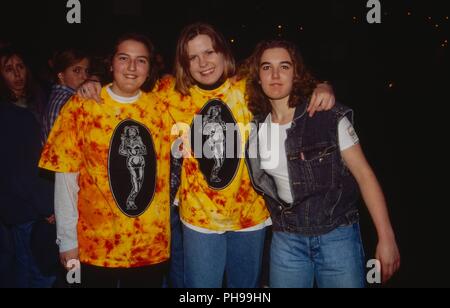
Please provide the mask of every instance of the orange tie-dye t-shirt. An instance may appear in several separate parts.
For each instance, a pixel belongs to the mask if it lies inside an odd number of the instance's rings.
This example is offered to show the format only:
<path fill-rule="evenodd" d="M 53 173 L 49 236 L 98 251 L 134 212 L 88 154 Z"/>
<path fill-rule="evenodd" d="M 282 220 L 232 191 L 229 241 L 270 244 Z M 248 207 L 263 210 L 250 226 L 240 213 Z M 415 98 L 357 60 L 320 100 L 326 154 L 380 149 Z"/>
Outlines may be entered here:
<path fill-rule="evenodd" d="M 189 96 L 183 96 L 174 90 L 174 78 L 166 78 L 160 81 L 155 91 L 165 102 L 174 121 L 178 127 L 178 134 L 184 135 L 189 142 L 189 146 L 192 156 L 184 159 L 178 196 L 180 200 L 180 212 L 182 220 L 194 226 L 214 231 L 236 231 L 256 226 L 267 220 L 269 214 L 262 196 L 258 195 L 252 186 L 251 181 L 244 157 L 246 144 L 250 131 L 248 127 L 252 119 L 252 115 L 247 106 L 245 95 L 245 80 L 237 81 L 228 80 L 218 89 L 208 91 L 195 86 L 191 88 Z"/>
<path fill-rule="evenodd" d="M 146 266 L 168 261 L 170 242 L 169 200 L 170 170 L 170 118 L 161 101 L 153 94 L 142 93 L 138 101 L 132 104 L 122 104 L 114 101 L 104 88 L 101 95 L 105 103 L 100 105 L 91 100 L 82 100 L 76 96 L 66 104 L 56 122 L 41 156 L 39 167 L 61 173 L 79 173 L 79 183 L 78 204 L 79 218 L 77 227 L 80 262 L 92 265 L 111 268 L 128 268 Z"/>

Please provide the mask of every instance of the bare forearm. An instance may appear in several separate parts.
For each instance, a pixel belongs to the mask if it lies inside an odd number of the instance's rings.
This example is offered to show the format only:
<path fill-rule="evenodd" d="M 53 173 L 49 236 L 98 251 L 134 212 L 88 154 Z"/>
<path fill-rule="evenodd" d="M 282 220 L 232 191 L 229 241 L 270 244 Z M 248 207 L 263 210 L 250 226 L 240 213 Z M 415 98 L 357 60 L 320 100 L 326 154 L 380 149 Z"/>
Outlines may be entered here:
<path fill-rule="evenodd" d="M 362 195 L 363 199 L 370 214 L 374 224 L 377 231 L 378 236 L 379 240 L 387 239 L 391 239 L 395 237 L 392 226 L 390 220 L 385 198 L 380 185 L 374 173 L 370 170 L 367 170 L 357 178 L 357 179 Z"/>
<path fill-rule="evenodd" d="M 400 254 L 397 245 L 394 233 L 389 216 L 385 198 L 380 185 L 372 169 L 368 163 L 364 155 L 360 145 L 356 145 L 342 152 L 344 160 L 358 183 L 362 196 L 370 214 L 378 234 L 378 243 L 375 256 L 381 263 L 383 280 L 384 282 L 390 279 L 400 266 Z"/>

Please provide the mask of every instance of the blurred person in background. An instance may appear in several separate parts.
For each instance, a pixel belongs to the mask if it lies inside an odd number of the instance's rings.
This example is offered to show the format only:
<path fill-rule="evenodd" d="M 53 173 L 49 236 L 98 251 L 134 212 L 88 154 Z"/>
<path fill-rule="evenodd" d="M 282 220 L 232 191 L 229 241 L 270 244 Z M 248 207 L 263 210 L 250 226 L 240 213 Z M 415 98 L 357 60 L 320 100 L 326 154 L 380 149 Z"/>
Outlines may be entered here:
<path fill-rule="evenodd" d="M 33 231 L 35 225 L 42 221 L 51 226 L 55 221 L 53 213 L 53 192 L 51 182 L 41 176 L 37 165 L 41 151 L 41 130 L 39 122 L 39 100 L 33 79 L 21 53 L 12 47 L 8 47 L 0 51 L 0 138 L 3 144 L 0 153 L 0 159 L 4 164 L 0 181 L 0 220 L 6 226 L 4 240 L 2 244 L 6 244 L 14 253 L 14 257 L 11 280 L 7 281 L 7 286 L 24 288 L 35 287 L 43 288 L 52 287 L 55 280 L 54 276 L 46 274 L 39 268 L 31 248 Z M 46 247 L 45 242 L 56 240 L 49 238 L 43 238 L 38 235 L 32 240 L 37 246 Z"/>
<path fill-rule="evenodd" d="M 53 85 L 48 104 L 43 119 L 44 137 L 44 141 L 46 141 L 51 129 L 59 114 L 61 109 L 76 92 L 81 85 L 87 80 L 89 76 L 90 60 L 87 55 L 87 54 L 79 50 L 71 49 L 66 49 L 55 54 L 51 62 L 52 69 L 55 75 L 56 84 Z"/>

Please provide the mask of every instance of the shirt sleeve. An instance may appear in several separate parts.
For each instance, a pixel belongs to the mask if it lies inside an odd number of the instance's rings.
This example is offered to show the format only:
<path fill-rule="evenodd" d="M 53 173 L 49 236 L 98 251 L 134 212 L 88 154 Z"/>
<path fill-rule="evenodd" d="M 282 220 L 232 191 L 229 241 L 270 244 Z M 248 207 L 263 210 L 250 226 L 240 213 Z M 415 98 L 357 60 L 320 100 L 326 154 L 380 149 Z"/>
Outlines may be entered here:
<path fill-rule="evenodd" d="M 61 111 L 60 115 L 57 119 L 48 139 L 41 156 L 39 164 L 41 168 L 61 173 L 74 173 L 79 172 L 82 161 L 81 146 L 82 144 L 79 139 L 79 133 L 83 115 L 82 104 L 79 102 L 77 97 L 73 97 Z"/>
<path fill-rule="evenodd" d="M 45 114 L 44 121 L 45 136 L 47 139 L 49 135 L 51 130 L 55 123 L 61 111 L 61 109 L 65 104 L 65 103 L 69 101 L 72 96 L 72 94 L 67 92 L 64 92 L 60 93 L 56 93 L 55 95 L 49 103 L 46 115 Z"/>
<path fill-rule="evenodd" d="M 353 126 L 347 117 L 343 117 L 340 121 L 338 126 L 339 136 L 339 143 L 341 152 L 346 150 L 358 144 L 359 144 L 359 138 Z"/>
<path fill-rule="evenodd" d="M 78 219 L 78 211 L 77 207 L 78 201 L 78 193 L 79 189 L 78 182 L 78 173 L 56 173 L 55 178 L 55 212 L 57 232 L 57 243 L 59 246 L 61 252 L 66 252 L 74 249 L 78 247 L 77 229 Z"/>

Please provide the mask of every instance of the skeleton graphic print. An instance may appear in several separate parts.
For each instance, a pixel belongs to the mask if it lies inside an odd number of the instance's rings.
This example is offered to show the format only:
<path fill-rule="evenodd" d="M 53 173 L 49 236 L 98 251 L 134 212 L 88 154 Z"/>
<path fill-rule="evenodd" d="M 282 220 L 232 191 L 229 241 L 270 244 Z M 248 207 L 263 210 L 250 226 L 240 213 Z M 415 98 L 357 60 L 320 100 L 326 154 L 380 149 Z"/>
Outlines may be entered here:
<path fill-rule="evenodd" d="M 208 102 L 194 119 L 191 129 L 193 133 L 191 136 L 191 141 L 194 146 L 194 154 L 200 165 L 200 169 L 203 174 L 205 179 L 210 187 L 217 190 L 221 190 L 227 187 L 231 183 L 235 176 L 239 166 L 240 136 L 238 131 L 236 130 L 237 124 L 228 106 L 222 101 L 216 99 Z"/>
<path fill-rule="evenodd" d="M 111 141 L 108 170 L 109 169 L 110 182 L 111 190 L 115 199 L 117 204 L 123 213 L 131 217 L 136 217 L 141 215 L 147 208 L 155 193 L 156 177 L 156 155 L 153 142 L 152 137 L 148 129 L 142 124 L 132 120 L 125 120 L 116 129 Z"/>
<path fill-rule="evenodd" d="M 210 181 L 215 183 L 219 183 L 222 181 L 219 177 L 219 173 L 223 166 L 225 159 L 226 138 L 225 133 L 226 129 L 226 123 L 222 120 L 221 115 L 221 106 L 212 106 L 207 112 L 205 117 L 203 119 L 203 132 L 208 138 L 206 142 L 211 155 L 214 160 L 214 166 L 211 173 Z"/>
<path fill-rule="evenodd" d="M 141 189 L 144 181 L 145 161 L 144 156 L 147 155 L 146 147 L 143 142 L 139 134 L 139 128 L 136 126 L 126 126 L 121 137 L 122 142 L 119 150 L 119 154 L 127 157 L 127 167 L 130 173 L 131 178 L 132 190 L 127 199 L 127 210 L 136 210 L 137 208 L 135 200 Z"/>

